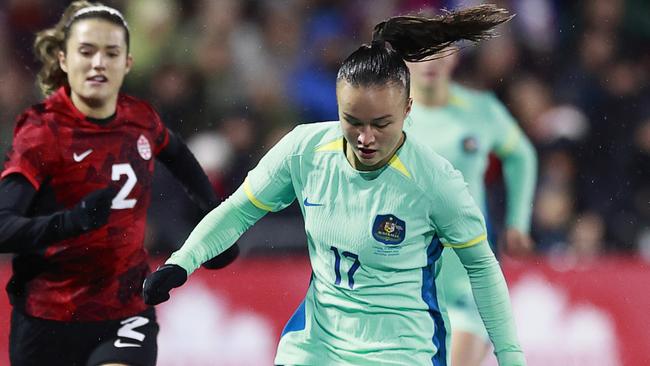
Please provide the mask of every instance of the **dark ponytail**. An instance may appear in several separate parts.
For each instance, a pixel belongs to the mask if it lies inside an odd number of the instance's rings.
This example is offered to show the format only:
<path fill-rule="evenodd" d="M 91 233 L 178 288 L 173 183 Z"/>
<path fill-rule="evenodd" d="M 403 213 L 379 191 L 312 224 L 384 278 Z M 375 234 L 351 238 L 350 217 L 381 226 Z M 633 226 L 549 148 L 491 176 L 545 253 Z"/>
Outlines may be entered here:
<path fill-rule="evenodd" d="M 451 12 L 445 11 L 440 15 L 430 18 L 411 16 L 400 16 L 391 18 L 376 25 L 373 34 L 373 41 L 386 41 L 405 61 L 416 62 L 434 55 L 457 41 L 466 40 L 476 42 L 493 36 L 494 27 L 512 18 L 505 9 L 498 8 L 494 5 L 488 4 Z"/>
<path fill-rule="evenodd" d="M 415 62 L 434 58 L 442 50 L 458 41 L 467 40 L 475 42 L 492 37 L 494 27 L 513 18 L 507 11 L 490 4 L 477 6 L 450 12 L 446 11 L 439 15 L 431 18 L 416 16 L 396 16 L 377 24 L 374 29 L 372 43 L 364 45 L 351 54 L 342 64 L 338 72 L 337 81 L 344 80 L 355 86 L 369 86 L 393 83 L 401 84 L 408 93 L 410 86 L 410 77 L 408 69 L 404 61 Z"/>

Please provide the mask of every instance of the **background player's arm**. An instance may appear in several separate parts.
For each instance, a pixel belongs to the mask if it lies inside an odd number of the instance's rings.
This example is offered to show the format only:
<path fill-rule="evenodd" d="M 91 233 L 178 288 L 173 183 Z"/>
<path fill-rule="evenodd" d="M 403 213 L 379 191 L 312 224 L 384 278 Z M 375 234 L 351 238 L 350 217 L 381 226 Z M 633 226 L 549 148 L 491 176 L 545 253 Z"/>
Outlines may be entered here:
<path fill-rule="evenodd" d="M 494 151 L 502 162 L 504 177 L 507 193 L 506 226 L 525 233 L 529 233 L 531 215 L 537 176 L 537 155 L 534 148 L 529 140 L 519 127 L 517 123 L 504 106 L 498 100 L 494 99 L 491 103 L 492 115 L 502 138 L 497 142 Z"/>
<path fill-rule="evenodd" d="M 107 222 L 111 201 L 116 192 L 112 189 L 100 190 L 92 193 L 71 210 L 61 210 L 45 216 L 31 217 L 26 216 L 30 206 L 37 192 L 30 182 L 21 174 L 15 173 L 7 176 L 0 181 L 0 253 L 24 253 L 44 248 L 55 242 L 73 237 L 101 226 Z"/>
<path fill-rule="evenodd" d="M 513 149 L 507 153 L 500 156 L 502 162 L 506 191 L 506 229 L 503 242 L 505 252 L 514 255 L 521 255 L 531 252 L 534 248 L 534 244 L 529 234 L 537 171 L 537 162 L 535 150 L 523 133 L 519 132 L 520 136 L 519 141 Z"/>
<path fill-rule="evenodd" d="M 184 142 L 171 131 L 168 130 L 169 139 L 167 144 L 157 156 L 157 159 L 165 165 L 172 174 L 182 185 L 188 194 L 201 209 L 204 214 L 207 213 L 218 205 L 219 201 L 210 183 L 208 178 L 196 159 Z"/>

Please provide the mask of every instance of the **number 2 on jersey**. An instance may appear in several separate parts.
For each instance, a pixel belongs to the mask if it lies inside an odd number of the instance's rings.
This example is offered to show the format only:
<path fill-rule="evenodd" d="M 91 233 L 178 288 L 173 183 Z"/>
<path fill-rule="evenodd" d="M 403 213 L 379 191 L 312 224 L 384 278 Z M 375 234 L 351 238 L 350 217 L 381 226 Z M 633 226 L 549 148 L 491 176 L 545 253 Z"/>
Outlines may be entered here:
<path fill-rule="evenodd" d="M 129 209 L 134 207 L 137 201 L 136 199 L 127 199 L 127 197 L 135 186 L 137 181 L 137 177 L 133 169 L 129 163 L 122 163 L 112 165 L 112 175 L 111 179 L 114 181 L 119 181 L 122 175 L 126 175 L 127 179 L 123 187 L 121 188 L 112 201 L 111 209 Z"/>
<path fill-rule="evenodd" d="M 349 269 L 347 273 L 348 281 L 348 287 L 352 290 L 354 287 L 354 274 L 360 266 L 360 262 L 357 254 L 351 253 L 344 250 L 340 255 L 338 248 L 332 246 L 329 248 L 333 251 L 335 258 L 334 266 L 335 276 L 335 285 L 340 285 L 341 281 L 341 274 L 340 270 L 341 264 L 341 255 L 349 259 L 353 262 Z"/>

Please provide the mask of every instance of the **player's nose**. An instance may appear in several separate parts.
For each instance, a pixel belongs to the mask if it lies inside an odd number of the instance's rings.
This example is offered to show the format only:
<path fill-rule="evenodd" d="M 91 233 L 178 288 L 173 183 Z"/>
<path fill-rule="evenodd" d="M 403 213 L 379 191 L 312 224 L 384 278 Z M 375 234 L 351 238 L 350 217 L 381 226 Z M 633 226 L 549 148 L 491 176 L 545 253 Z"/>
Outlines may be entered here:
<path fill-rule="evenodd" d="M 370 125 L 364 125 L 359 128 L 358 143 L 364 146 L 370 146 L 375 140 L 373 129 Z"/>
<path fill-rule="evenodd" d="M 96 52 L 94 56 L 93 54 L 92 61 L 92 67 L 95 69 L 101 69 L 101 70 L 105 69 L 105 67 L 106 57 L 100 52 Z"/>

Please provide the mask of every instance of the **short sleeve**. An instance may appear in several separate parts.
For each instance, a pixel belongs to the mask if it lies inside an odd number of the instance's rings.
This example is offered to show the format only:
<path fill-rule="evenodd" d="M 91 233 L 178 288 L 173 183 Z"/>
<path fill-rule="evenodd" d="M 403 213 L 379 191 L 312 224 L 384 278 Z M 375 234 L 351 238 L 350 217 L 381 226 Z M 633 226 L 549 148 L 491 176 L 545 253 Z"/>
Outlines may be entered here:
<path fill-rule="evenodd" d="M 291 159 L 295 157 L 300 141 L 299 135 L 295 129 L 286 135 L 272 148 L 268 152 L 260 161 L 256 167 L 248 173 L 243 186 L 245 194 L 252 203 L 259 208 L 268 211 L 278 211 L 284 209 L 294 201 L 296 196 L 292 180 L 291 163 Z"/>
<path fill-rule="evenodd" d="M 457 170 L 447 161 L 442 158 L 438 157 L 441 163 L 435 175 L 434 184 L 431 190 L 433 196 L 431 219 L 439 237 L 444 246 L 456 248 L 462 248 L 472 246 L 487 239 L 484 218 L 479 208 L 471 196 L 461 173 Z"/>
<path fill-rule="evenodd" d="M 0 177 L 3 178 L 11 174 L 17 173 L 22 175 L 38 190 L 47 177 L 52 175 L 59 161 L 59 154 L 57 141 L 51 129 L 47 124 L 43 122 L 41 117 L 32 111 L 29 111 L 18 117 L 11 148 L 8 153 L 4 165 L 4 169 Z"/>

